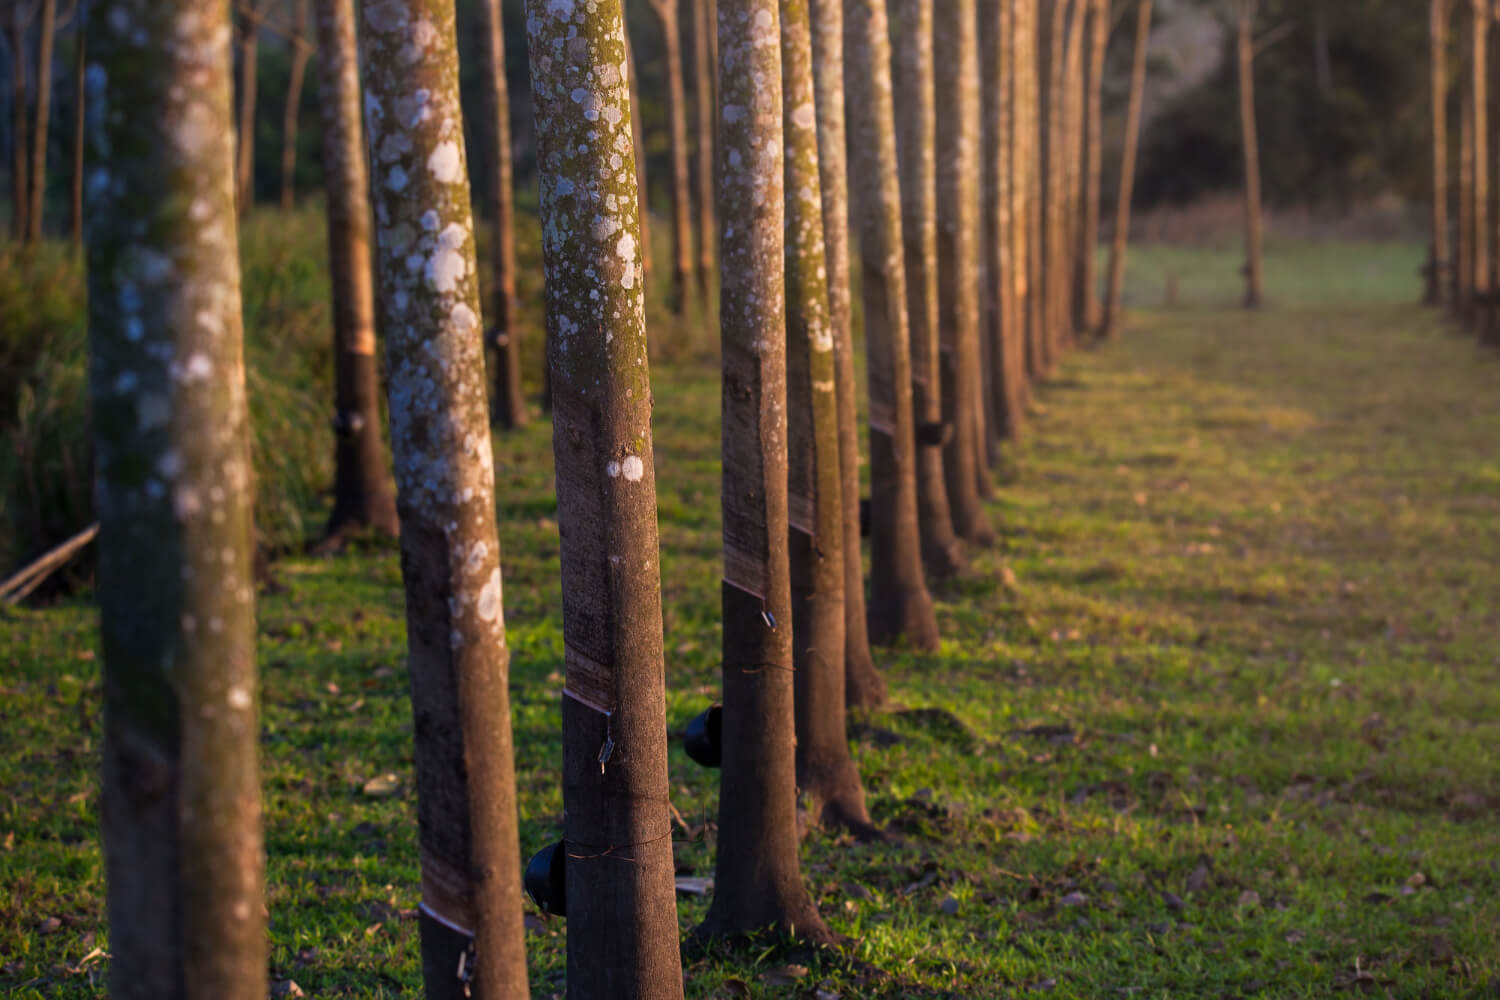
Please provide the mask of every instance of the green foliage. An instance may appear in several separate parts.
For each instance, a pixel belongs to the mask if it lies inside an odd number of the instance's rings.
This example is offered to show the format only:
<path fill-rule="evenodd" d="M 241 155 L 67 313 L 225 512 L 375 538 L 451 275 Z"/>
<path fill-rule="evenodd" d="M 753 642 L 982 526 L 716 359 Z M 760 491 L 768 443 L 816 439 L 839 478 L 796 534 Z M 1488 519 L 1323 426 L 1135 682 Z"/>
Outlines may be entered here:
<path fill-rule="evenodd" d="M 938 654 L 883 653 L 897 712 L 854 720 L 850 731 L 875 816 L 907 842 L 865 847 L 816 831 L 804 842 L 804 869 L 829 925 L 852 940 L 850 959 L 764 944 L 689 956 L 689 996 L 998 997 L 1049 991 L 1052 996 L 1482 996 L 1500 984 L 1500 842 L 1492 820 L 1500 803 L 1500 713 L 1491 610 L 1500 604 L 1500 398 L 1494 391 L 1496 356 L 1447 332 L 1435 313 L 1388 300 L 1419 289 L 1406 264 L 1420 253 L 1333 245 L 1285 250 L 1289 265 L 1335 275 L 1379 304 L 1317 304 L 1306 289 L 1261 312 L 1197 307 L 1136 313 L 1121 345 L 1074 355 L 1039 394 L 1026 443 L 1006 456 L 1014 474 L 991 509 L 1001 543 L 976 555 L 974 575 L 937 594 L 945 642 Z M 287 592 L 261 597 L 259 618 L 273 972 L 314 995 L 391 996 L 419 991 L 416 832 L 399 558 L 388 546 L 281 564 Z M 82 599 L 0 621 L 0 710 L 10 726 L 0 752 L 0 991 L 22 998 L 103 996 L 107 949 L 96 807 L 100 694 L 92 608 Z M 550 428 L 544 422 L 496 441 L 523 852 L 549 844 L 560 832 L 562 642 Z M 695 361 L 655 370 L 669 730 L 675 734 L 719 691 L 718 370 Z M 674 738 L 670 764 L 680 867 L 711 875 L 718 775 L 692 765 Z M 566 924 L 532 915 L 528 940 L 536 996 L 561 992 Z M 1237 254 L 1198 252 L 1202 273 L 1234 273 Z M 682 899 L 684 931 L 703 916 L 703 900 Z M 396 774 L 393 796 L 367 782 Z"/>

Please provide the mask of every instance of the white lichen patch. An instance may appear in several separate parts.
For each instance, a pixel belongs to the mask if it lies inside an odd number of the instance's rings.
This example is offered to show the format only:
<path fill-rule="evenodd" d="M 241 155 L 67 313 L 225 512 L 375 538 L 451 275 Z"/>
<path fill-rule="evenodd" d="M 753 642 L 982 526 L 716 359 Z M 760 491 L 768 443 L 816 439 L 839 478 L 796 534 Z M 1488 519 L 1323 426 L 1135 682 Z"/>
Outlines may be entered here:
<path fill-rule="evenodd" d="M 632 455 L 626 457 L 621 464 L 621 473 L 628 482 L 638 482 L 644 477 L 644 463 L 640 457 Z"/>
<path fill-rule="evenodd" d="M 446 184 L 456 183 L 464 177 L 461 153 L 457 144 L 451 141 L 446 141 L 439 144 L 427 158 L 427 167 L 437 181 Z"/>
<path fill-rule="evenodd" d="M 487 622 L 495 622 L 500 616 L 502 604 L 502 587 L 500 569 L 495 567 L 481 591 L 476 608 L 476 612 L 481 620 Z"/>

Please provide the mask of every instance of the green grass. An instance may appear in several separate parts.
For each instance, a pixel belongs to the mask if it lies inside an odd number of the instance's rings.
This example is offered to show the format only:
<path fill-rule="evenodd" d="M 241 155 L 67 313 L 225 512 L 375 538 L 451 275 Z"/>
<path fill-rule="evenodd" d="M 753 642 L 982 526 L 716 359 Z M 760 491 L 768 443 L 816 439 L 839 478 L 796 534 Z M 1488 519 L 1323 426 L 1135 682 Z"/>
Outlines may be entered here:
<path fill-rule="evenodd" d="M 804 871 L 831 927 L 854 942 L 843 957 L 775 946 L 689 955 L 690 996 L 790 996 L 898 997 L 1329 996 L 1364 991 L 1399 997 L 1492 996 L 1500 985 L 1500 650 L 1494 642 L 1500 598 L 1500 360 L 1414 306 L 1413 251 L 1332 245 L 1268 260 L 1273 308 L 1254 315 L 1195 307 L 1136 314 L 1123 344 L 1073 355 L 1038 395 L 1035 417 L 991 511 L 1002 541 L 976 558 L 973 576 L 938 593 L 945 643 L 937 655 L 881 654 L 897 710 L 857 722 L 854 744 L 876 818 L 907 838 L 901 846 L 861 846 L 815 831 L 803 844 Z M 416 854 L 399 570 L 393 550 L 373 547 L 325 560 L 289 558 L 278 569 L 287 591 L 260 599 L 266 809 L 273 970 L 314 995 L 386 996 L 417 991 Z M 0 620 L 0 783 L 0 990 L 21 998 L 103 996 L 105 929 L 96 792 L 100 693 L 93 610 L 84 599 Z M 549 427 L 541 423 L 496 443 L 524 854 L 556 838 L 561 813 L 559 716 L 562 646 Z M 718 625 L 716 369 L 694 361 L 655 372 L 670 728 L 677 730 L 717 692 Z M 560 995 L 566 922 L 534 920 L 528 940 L 535 996 Z M 673 801 L 691 825 L 716 816 L 716 778 L 672 749 Z M 1282 269 L 1337 274 L 1331 305 L 1298 305 Z M 681 867 L 712 874 L 713 831 L 677 844 Z M 362 784 L 387 771 L 402 779 L 396 797 L 366 797 Z M 684 932 L 703 916 L 703 901 L 682 901 Z M 1194 255 L 1233 276 L 1236 254 Z"/>

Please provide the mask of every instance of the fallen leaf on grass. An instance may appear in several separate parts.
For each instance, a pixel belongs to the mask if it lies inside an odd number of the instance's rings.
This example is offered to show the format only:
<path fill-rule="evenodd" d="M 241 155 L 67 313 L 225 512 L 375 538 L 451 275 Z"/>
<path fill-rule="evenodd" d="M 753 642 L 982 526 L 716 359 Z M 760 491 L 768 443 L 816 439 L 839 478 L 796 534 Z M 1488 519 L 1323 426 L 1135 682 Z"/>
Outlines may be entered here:
<path fill-rule="evenodd" d="M 792 985 L 799 981 L 807 976 L 808 970 L 806 966 L 795 964 L 789 964 L 770 969 L 763 973 L 760 978 L 769 985 Z"/>
<path fill-rule="evenodd" d="M 57 917 L 51 916 L 41 920 L 37 926 L 38 933 L 42 935 L 50 935 L 60 930 L 62 926 L 62 921 Z"/>
<path fill-rule="evenodd" d="M 363 794 L 370 797 L 382 798 L 392 796 L 400 788 L 400 779 L 395 773 L 387 773 L 367 780 L 362 787 Z"/>

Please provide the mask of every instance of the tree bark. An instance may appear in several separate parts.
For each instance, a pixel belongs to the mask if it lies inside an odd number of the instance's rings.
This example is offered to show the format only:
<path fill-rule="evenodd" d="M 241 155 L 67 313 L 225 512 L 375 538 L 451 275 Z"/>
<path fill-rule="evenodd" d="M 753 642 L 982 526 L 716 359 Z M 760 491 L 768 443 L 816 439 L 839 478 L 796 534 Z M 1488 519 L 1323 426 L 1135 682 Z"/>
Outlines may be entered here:
<path fill-rule="evenodd" d="M 1032 383 L 1039 381 L 1046 371 L 1046 219 L 1047 191 L 1045 145 L 1048 120 L 1043 91 L 1046 65 L 1042 58 L 1043 16 L 1047 9 L 1040 0 L 1022 0 L 1021 9 L 1027 30 L 1017 44 L 1022 54 L 1025 100 L 1024 159 L 1028 173 L 1027 195 L 1027 370 Z"/>
<path fill-rule="evenodd" d="M 677 0 L 648 0 L 662 30 L 667 90 L 667 108 L 669 124 L 669 148 L 671 168 L 672 230 L 672 273 L 669 306 L 674 315 L 681 316 L 687 311 L 692 268 L 692 219 L 689 158 L 687 147 L 686 101 Z"/>
<path fill-rule="evenodd" d="M 84 243 L 83 227 L 84 161 L 86 93 L 87 35 L 85 18 L 79 16 L 78 21 L 75 57 L 74 90 L 74 125 L 71 182 L 70 223 L 71 243 L 75 250 L 82 250 Z"/>
<path fill-rule="evenodd" d="M 1085 86 L 1084 161 L 1084 198 L 1082 208 L 1082 222 L 1077 251 L 1079 264 L 1075 300 L 1075 326 L 1091 335 L 1098 333 L 1101 322 L 1101 310 L 1097 287 L 1095 260 L 1101 211 L 1103 81 L 1111 20 L 1110 0 L 1094 0 L 1091 5 L 1088 60 Z"/>
<path fill-rule="evenodd" d="M 289 43 L 293 51 L 283 115 L 280 203 L 282 210 L 289 212 L 295 207 L 296 194 L 295 177 L 301 100 L 307 64 L 315 48 L 307 38 L 309 30 L 308 0 L 295 0 L 294 28 Z"/>
<path fill-rule="evenodd" d="M 626 41 L 627 65 L 633 146 L 636 163 L 639 233 L 643 288 L 650 288 L 650 278 L 653 272 L 653 257 L 650 232 L 650 204 L 647 165 L 644 141 L 644 120 L 641 114 L 639 99 L 639 78 L 632 44 L 629 38 L 627 21 Z M 648 326 L 647 337 L 649 353 L 655 354 L 653 337 Z"/>
<path fill-rule="evenodd" d="M 1431 241 L 1424 304 L 1435 305 L 1442 303 L 1449 276 L 1448 207 L 1448 136 L 1447 125 L 1449 0 L 1430 0 L 1429 9 L 1432 164 Z"/>
<path fill-rule="evenodd" d="M 394 537 L 400 530 L 381 431 L 370 232 L 369 180 L 365 158 L 353 0 L 317 0 L 316 23 L 319 50 L 319 102 L 322 116 L 321 139 L 334 326 L 335 464 L 334 503 L 325 531 L 325 544 L 335 543 L 352 530 L 371 528 Z"/>
<path fill-rule="evenodd" d="M 1074 305 L 1077 300 L 1078 250 L 1081 230 L 1085 85 L 1083 53 L 1087 36 L 1084 29 L 1093 0 L 1075 0 L 1067 34 L 1066 53 L 1062 95 L 1063 105 L 1063 194 L 1060 206 L 1061 234 L 1058 243 L 1058 285 L 1056 358 L 1074 345 L 1077 331 Z"/>
<path fill-rule="evenodd" d="M 240 72 L 237 132 L 238 141 L 235 171 L 238 212 L 242 218 L 251 208 L 254 197 L 254 157 L 258 70 L 258 45 L 260 29 L 269 0 L 256 0 L 250 4 L 237 7 L 240 12 Z"/>
<path fill-rule="evenodd" d="M 982 205 L 980 147 L 981 115 L 976 0 L 946 0 L 938 5 L 934 21 L 934 49 L 943 55 L 936 63 L 937 237 L 944 416 L 954 431 L 944 450 L 943 462 L 955 532 L 967 542 L 983 546 L 994 544 L 994 535 L 980 497 L 981 459 L 984 433 L 979 375 L 982 369 L 980 338 L 980 220 L 976 209 Z"/>
<path fill-rule="evenodd" d="M 718 215 L 722 221 L 720 326 L 723 349 L 723 749 L 715 891 L 710 909 L 695 937 L 735 937 L 768 928 L 816 942 L 832 941 L 802 880 L 797 850 L 793 641 L 789 583 L 785 277 L 781 62 L 777 4 L 772 0 L 722 0 L 718 22 L 724 167 L 719 186 Z"/>
<path fill-rule="evenodd" d="M 1473 20 L 1471 33 L 1472 53 L 1471 67 L 1473 131 L 1473 229 L 1472 322 L 1479 323 L 1489 311 L 1490 273 L 1489 170 L 1490 133 L 1488 123 L 1488 91 L 1490 84 L 1488 62 L 1488 41 L 1491 18 L 1490 0 L 1474 0 L 1472 7 Z"/>
<path fill-rule="evenodd" d="M 886 687 L 874 664 L 869 644 L 858 511 L 860 503 L 860 455 L 851 302 L 843 42 L 843 0 L 811 0 L 810 4 L 824 238 L 827 259 L 829 312 L 835 362 L 843 536 L 845 635 L 844 663 L 846 704 L 850 707 L 877 708 L 886 700 Z"/>
<path fill-rule="evenodd" d="M 1454 303 L 1460 317 L 1467 322 L 1473 316 L 1473 252 L 1475 236 L 1473 207 L 1474 169 L 1473 91 L 1470 87 L 1462 87 L 1460 101 L 1460 153 L 1457 206 L 1459 215 L 1457 230 L 1456 267 L 1454 271 Z M 1469 63 L 1465 68 L 1471 71 L 1473 67 Z"/>
<path fill-rule="evenodd" d="M 621 0 L 604 0 L 586 9 L 528 0 L 528 37 L 541 178 L 541 212 L 552 375 L 565 656 L 563 788 L 568 920 L 567 983 L 569 996 L 680 1000 L 683 992 L 675 898 L 665 718 L 665 690 L 656 496 L 636 180 L 626 37 Z"/>
<path fill-rule="evenodd" d="M 1137 17 L 1130 88 L 1121 161 L 1114 230 L 1112 236 L 1103 335 L 1108 339 L 1118 337 L 1121 331 L 1123 315 L 1122 302 L 1126 255 L 1129 237 L 1134 182 L 1139 144 L 1140 121 L 1146 75 L 1152 12 L 1152 0 L 1138 0 Z"/>
<path fill-rule="evenodd" d="M 992 418 L 992 437 L 1018 441 L 1024 419 L 1024 347 L 1019 340 L 1025 326 L 1019 322 L 1020 297 L 1025 285 L 1016 279 L 1024 257 L 1019 255 L 1021 216 L 1015 210 L 1019 180 L 1016 164 L 1016 149 L 1020 127 L 1020 96 L 1019 67 L 1014 57 L 1019 5 L 1003 0 L 984 0 L 980 9 L 984 81 L 983 93 L 986 139 L 984 146 L 985 222 L 986 226 L 985 259 L 987 306 L 985 335 L 989 345 L 987 400 Z"/>
<path fill-rule="evenodd" d="M 898 165 L 911 353 L 913 413 L 920 430 L 916 442 L 917 513 L 923 563 L 929 576 L 942 581 L 965 571 L 968 563 L 955 529 L 944 472 L 944 450 L 939 431 L 952 435 L 951 415 L 944 413 L 944 390 L 951 390 L 952 373 L 945 370 L 940 351 L 935 84 L 934 67 L 933 0 L 895 0 L 891 7 L 895 55 L 892 65 Z"/>
<path fill-rule="evenodd" d="M 89 353 L 99 537 L 97 581 L 105 695 L 102 810 L 113 995 L 124 998 L 222 997 L 231 1000 L 263 1000 L 268 990 L 259 778 L 249 434 L 242 354 L 240 277 L 234 207 L 227 6 L 198 0 L 124 0 L 94 6 L 93 96 L 98 110 L 90 136 Z"/>
<path fill-rule="evenodd" d="M 1042 371 L 1049 374 L 1056 363 L 1062 336 L 1060 303 L 1066 298 L 1063 275 L 1066 252 L 1063 246 L 1065 225 L 1064 204 L 1067 176 L 1065 137 L 1066 44 L 1069 21 L 1068 13 L 1070 5 L 1081 0 L 1052 0 L 1050 23 L 1047 39 L 1046 86 L 1043 102 L 1046 132 L 1043 168 L 1045 182 L 1043 236 L 1045 243 L 1043 255 L 1044 311 L 1042 338 Z"/>
<path fill-rule="evenodd" d="M 361 74 L 366 88 L 382 312 L 385 321 L 391 437 L 397 477 L 414 725 L 422 880 L 421 929 L 424 981 L 429 998 L 457 998 L 472 990 L 486 1000 L 528 995 L 501 576 L 470 192 L 462 133 L 454 17 L 452 0 L 380 0 L 362 7 Z M 459 961 L 472 947 L 473 980 L 467 985 L 458 977 Z"/>
<path fill-rule="evenodd" d="M 12 80 L 11 84 L 12 116 L 12 235 L 16 242 L 24 243 L 28 232 L 27 217 L 30 202 L 28 180 L 29 145 L 27 141 L 28 129 L 28 111 L 27 100 L 28 86 L 25 55 L 27 19 L 25 15 L 25 4 L 16 3 L 11 7 L 10 39 Z"/>
<path fill-rule="evenodd" d="M 796 783 L 815 822 L 847 828 L 864 837 L 878 835 L 866 810 L 863 786 L 848 748 L 843 650 L 845 645 L 843 538 L 843 510 L 833 332 L 830 321 L 808 0 L 780 0 L 784 123 L 789 511 L 789 553 L 793 644 Z"/>
<path fill-rule="evenodd" d="M 488 189 L 491 193 L 490 216 L 492 228 L 490 325 L 487 336 L 494 362 L 491 408 L 494 420 L 505 430 L 526 426 L 528 418 L 522 386 L 518 332 L 515 328 L 516 268 L 513 179 L 509 99 L 505 60 L 502 0 L 483 0 L 484 30 L 484 63 L 482 75 L 491 129 L 484 134 L 489 144 L 486 154 L 494 173 Z"/>
<path fill-rule="evenodd" d="M 852 156 L 851 183 L 859 203 L 858 222 L 868 381 L 871 469 L 871 536 L 872 566 L 868 621 L 871 641 L 884 645 L 904 638 L 914 649 L 935 650 L 939 640 L 935 611 L 922 571 L 916 483 L 915 434 L 911 387 L 911 355 L 890 66 L 890 44 L 885 0 L 845 0 L 845 84 Z"/>
<path fill-rule="evenodd" d="M 37 70 L 37 90 L 35 114 L 31 135 L 31 161 L 28 179 L 30 186 L 30 201 L 26 217 L 27 234 L 25 242 L 36 243 L 41 241 L 47 176 L 46 156 L 48 144 L 56 15 L 56 0 L 41 0 Z"/>
<path fill-rule="evenodd" d="M 1253 69 L 1254 52 L 1253 23 L 1257 0 L 1238 0 L 1237 54 L 1239 93 L 1239 106 L 1244 174 L 1244 199 L 1246 250 L 1245 273 L 1246 282 L 1245 307 L 1251 309 L 1258 308 L 1263 302 L 1262 224 L 1261 181 L 1255 109 Z"/>
<path fill-rule="evenodd" d="M 716 260 L 715 249 L 717 242 L 714 199 L 715 151 L 717 128 L 717 114 L 714 94 L 710 36 L 713 30 L 712 15 L 713 0 L 687 0 L 692 26 L 692 50 L 696 120 L 694 169 L 696 176 L 698 261 L 696 271 L 700 309 L 708 310 L 711 299 L 712 278 Z"/>

